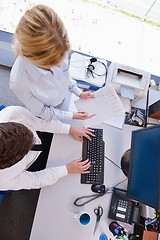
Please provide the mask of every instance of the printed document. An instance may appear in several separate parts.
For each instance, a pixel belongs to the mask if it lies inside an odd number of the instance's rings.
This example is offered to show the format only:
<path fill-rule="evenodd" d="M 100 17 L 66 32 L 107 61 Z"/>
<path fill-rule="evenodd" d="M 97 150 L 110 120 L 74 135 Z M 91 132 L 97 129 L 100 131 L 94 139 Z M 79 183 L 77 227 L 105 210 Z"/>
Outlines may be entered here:
<path fill-rule="evenodd" d="M 116 92 L 111 84 L 110 84 L 93 93 L 95 97 L 94 98 L 86 99 L 79 99 L 74 102 L 76 107 L 78 111 L 85 111 L 89 113 L 90 114 L 95 114 L 97 115 L 89 119 L 84 120 L 84 126 L 87 127 L 91 127 L 95 125 L 99 124 L 103 122 L 109 125 L 111 125 L 118 128 L 122 128 L 124 123 L 125 117 L 125 110 L 123 105 Z"/>

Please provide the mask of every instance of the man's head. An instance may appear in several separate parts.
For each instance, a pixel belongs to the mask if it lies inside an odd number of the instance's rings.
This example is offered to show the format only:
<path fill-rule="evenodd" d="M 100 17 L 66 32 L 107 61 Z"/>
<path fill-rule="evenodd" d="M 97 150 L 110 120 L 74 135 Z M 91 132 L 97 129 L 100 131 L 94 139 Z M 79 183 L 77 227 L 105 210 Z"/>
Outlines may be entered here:
<path fill-rule="evenodd" d="M 15 164 L 21 160 L 28 152 L 31 149 L 34 142 L 34 137 L 32 132 L 26 127 L 23 124 L 11 122 L 7 122 L 5 123 L 0 123 L 0 169 L 3 169 L 11 166 Z"/>

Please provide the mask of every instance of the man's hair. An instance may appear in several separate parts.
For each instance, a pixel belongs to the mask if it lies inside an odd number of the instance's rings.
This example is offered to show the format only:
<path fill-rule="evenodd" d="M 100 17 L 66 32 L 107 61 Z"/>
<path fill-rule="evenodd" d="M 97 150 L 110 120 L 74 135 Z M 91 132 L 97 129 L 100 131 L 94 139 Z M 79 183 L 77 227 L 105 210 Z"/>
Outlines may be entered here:
<path fill-rule="evenodd" d="M 20 21 L 16 29 L 15 36 L 15 48 L 17 55 L 21 55 L 24 56 L 34 64 L 42 67 L 56 65 L 62 61 L 66 55 L 66 53 L 70 51 L 71 47 L 66 29 L 61 19 L 54 10 L 47 6 L 43 5 L 36 5 L 29 10 L 27 10 L 20 20 Z"/>
<path fill-rule="evenodd" d="M 6 122 L 8 123 L 0 123 L 0 169 L 3 169 L 11 166 L 15 164 L 21 160 L 28 152 L 31 148 L 33 144 L 34 139 L 33 134 L 27 127 L 22 124 L 18 123 L 10 122 Z"/>

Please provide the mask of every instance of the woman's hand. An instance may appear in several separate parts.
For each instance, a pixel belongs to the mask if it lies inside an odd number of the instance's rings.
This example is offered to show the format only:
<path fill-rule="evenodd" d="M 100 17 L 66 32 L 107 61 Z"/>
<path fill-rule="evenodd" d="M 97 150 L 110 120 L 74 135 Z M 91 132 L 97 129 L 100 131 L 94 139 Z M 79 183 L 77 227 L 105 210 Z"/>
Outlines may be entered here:
<path fill-rule="evenodd" d="M 82 142 L 83 142 L 83 138 L 81 137 L 85 137 L 90 140 L 91 140 L 90 136 L 95 136 L 94 134 L 94 130 L 80 126 L 70 126 L 69 134 L 70 134 L 76 139 Z"/>
<path fill-rule="evenodd" d="M 77 112 L 73 112 L 73 119 L 77 119 L 82 120 L 88 119 L 96 115 L 97 114 L 89 114 L 86 112 L 81 111 Z"/>
<path fill-rule="evenodd" d="M 78 160 L 74 160 L 65 166 L 67 166 L 67 168 L 68 174 L 72 174 L 83 173 L 89 173 L 89 170 L 88 170 L 91 164 L 90 163 L 88 159 L 83 161 L 82 162 L 82 158 Z"/>
<path fill-rule="evenodd" d="M 85 91 L 87 92 L 83 92 L 78 96 L 82 99 L 94 98 L 95 97 L 94 94 L 90 91 Z"/>

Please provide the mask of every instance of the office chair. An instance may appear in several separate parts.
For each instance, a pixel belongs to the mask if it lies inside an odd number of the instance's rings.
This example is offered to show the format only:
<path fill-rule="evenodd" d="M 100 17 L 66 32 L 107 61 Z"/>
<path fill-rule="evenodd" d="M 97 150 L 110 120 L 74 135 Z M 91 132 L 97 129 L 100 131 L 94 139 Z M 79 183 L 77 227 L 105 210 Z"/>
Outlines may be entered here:
<path fill-rule="evenodd" d="M 13 191 L 9 190 L 5 190 L 7 191 L 0 191 L 0 203 L 4 198 L 4 197 L 11 193 Z M 6 107 L 4 105 L 0 105 L 0 110 L 1 110 Z"/>
<path fill-rule="evenodd" d="M 6 107 L 4 105 L 0 105 L 0 110 L 1 110 Z"/>
<path fill-rule="evenodd" d="M 0 191 L 0 202 L 9 194 L 13 191 L 10 190 L 5 190 L 7 191 Z"/>

